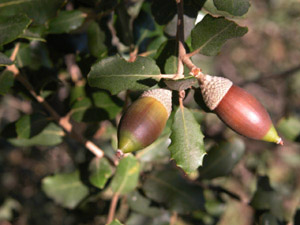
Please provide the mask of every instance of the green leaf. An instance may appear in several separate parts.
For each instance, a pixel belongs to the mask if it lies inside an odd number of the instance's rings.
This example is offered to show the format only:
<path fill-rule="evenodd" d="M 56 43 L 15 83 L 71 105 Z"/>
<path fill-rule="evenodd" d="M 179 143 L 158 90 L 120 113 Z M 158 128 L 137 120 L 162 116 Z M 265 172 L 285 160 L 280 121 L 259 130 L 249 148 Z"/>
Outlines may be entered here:
<path fill-rule="evenodd" d="M 106 54 L 107 49 L 105 43 L 105 34 L 100 28 L 98 24 L 94 21 L 92 21 L 89 26 L 87 31 L 88 39 L 88 47 L 91 54 L 97 58 L 101 58 L 101 55 L 102 57 L 105 52 Z"/>
<path fill-rule="evenodd" d="M 29 139 L 25 138 L 11 138 L 7 140 L 12 144 L 16 146 L 23 147 L 36 146 L 34 145 L 43 146 L 53 146 L 57 145 L 61 143 L 64 135 L 62 128 L 57 125 L 53 123 L 50 123 L 44 128 L 42 132 L 41 132 L 37 135 Z"/>
<path fill-rule="evenodd" d="M 204 208 L 204 200 L 202 190 L 200 187 L 193 184 L 182 178 L 178 170 L 172 169 L 164 169 L 164 170 L 153 173 L 147 177 L 143 187 L 144 192 L 146 196 L 153 200 L 157 202 L 166 204 L 169 210 L 178 212 L 179 213 L 185 213 Z"/>
<path fill-rule="evenodd" d="M 155 61 L 150 58 L 142 57 L 137 57 L 136 61 L 131 63 L 126 61 L 118 56 L 112 56 L 114 57 L 109 57 L 99 62 L 92 66 L 91 70 L 88 75 L 88 82 L 90 86 L 104 89 L 110 91 L 113 95 L 125 90 L 131 89 L 132 90 L 145 90 L 154 85 L 160 80 L 161 76 L 159 68 L 156 66 Z"/>
<path fill-rule="evenodd" d="M 192 76 L 186 76 L 185 78 L 177 80 L 171 80 L 165 79 L 164 82 L 166 84 L 169 89 L 178 91 L 185 90 L 192 87 L 199 87 L 198 82 L 196 78 Z"/>
<path fill-rule="evenodd" d="M 126 225 L 139 225 L 143 224 L 152 225 L 169 225 L 170 223 L 171 216 L 169 212 L 167 211 L 166 211 L 162 214 L 160 214 L 155 217 L 151 217 L 143 215 L 139 213 L 131 213 L 127 221 L 126 220 Z"/>
<path fill-rule="evenodd" d="M 6 198 L 0 207 L 0 221 L 5 221 L 5 220 L 9 221 L 13 220 L 15 211 L 16 212 L 19 212 L 21 209 L 22 208 L 20 203 L 16 200 L 8 197 L 9 198 Z"/>
<path fill-rule="evenodd" d="M 108 224 L 109 225 L 122 225 L 122 223 L 120 223 L 120 221 L 116 219 L 115 220 Z"/>
<path fill-rule="evenodd" d="M 88 188 L 81 182 L 80 177 L 79 170 L 71 173 L 62 173 L 51 176 L 45 177 L 42 181 L 42 188 L 48 197 L 53 199 L 56 203 L 70 209 L 74 209 L 89 193 Z"/>
<path fill-rule="evenodd" d="M 25 14 L 26 15 L 31 19 L 33 20 L 33 24 L 44 24 L 51 18 L 55 17 L 59 8 L 67 1 L 65 0 L 0 0 L 0 15 L 3 15 L 10 16 L 18 18 L 21 14 Z"/>
<path fill-rule="evenodd" d="M 4 95 L 4 94 L 8 93 L 10 89 L 14 84 L 14 75 L 11 71 L 5 70 L 4 70 L 0 76 L 0 94 Z"/>
<path fill-rule="evenodd" d="M 108 115 L 105 111 L 101 109 L 94 106 L 91 100 L 87 97 L 86 97 L 82 99 L 78 101 L 77 101 L 73 104 L 71 112 L 71 116 L 75 121 L 80 122 L 92 122 L 99 121 L 107 119 Z"/>
<path fill-rule="evenodd" d="M 216 177 L 225 176 L 229 174 L 242 157 L 245 151 L 245 146 L 243 141 L 239 139 L 235 139 L 230 142 L 222 143 L 212 148 L 207 154 L 204 158 L 203 162 L 203 166 L 199 168 L 200 178 L 205 179 L 212 179 Z"/>
<path fill-rule="evenodd" d="M 282 118 L 279 122 L 278 126 L 277 127 L 278 131 L 286 138 L 292 141 L 297 140 L 295 139 L 299 138 L 300 132 L 300 120 L 296 117 L 291 116 L 291 117 L 286 118 Z"/>
<path fill-rule="evenodd" d="M 223 17 L 214 17 L 208 14 L 202 19 L 202 21 L 197 24 L 191 33 L 192 43 L 192 48 L 199 51 L 199 53 L 209 56 L 213 56 L 218 54 L 223 44 L 229 39 L 233 38 L 240 37 L 247 33 L 248 29 L 245 27 L 240 27 L 234 22 L 228 20 Z"/>
<path fill-rule="evenodd" d="M 89 180 L 93 186 L 103 189 L 108 179 L 111 177 L 112 173 L 112 169 L 107 159 L 105 158 L 97 158 L 95 157 L 91 162 L 89 168 L 90 173 Z"/>
<path fill-rule="evenodd" d="M 171 152 L 171 156 L 176 162 L 177 166 L 181 167 L 186 173 L 190 173 L 195 171 L 202 164 L 203 158 L 205 154 L 203 138 L 204 138 L 199 125 L 191 112 L 186 108 L 181 108 L 179 107 L 176 111 L 172 126 L 171 143 L 169 149 Z"/>
<path fill-rule="evenodd" d="M 50 20 L 49 24 L 48 33 L 53 33 L 57 34 L 62 33 L 67 33 L 80 27 L 84 21 L 87 15 L 79 10 L 73 10 L 71 11 L 61 11 L 58 15 L 58 16 L 51 20 Z"/>
<path fill-rule="evenodd" d="M 169 134 L 163 136 L 158 139 L 153 143 L 147 147 L 137 153 L 136 156 L 140 161 L 145 162 L 150 162 L 155 161 L 155 163 L 166 159 L 169 155 L 168 146 L 169 146 L 171 142 L 169 136 Z"/>
<path fill-rule="evenodd" d="M 0 66 L 4 66 L 13 64 L 13 63 L 10 59 L 9 57 L 8 57 L 4 54 L 0 52 Z"/>
<path fill-rule="evenodd" d="M 0 14 L 0 46 L 8 43 L 18 38 L 25 30 L 29 25 L 31 21 L 26 15 L 10 16 L 4 16 Z"/>
<path fill-rule="evenodd" d="M 137 191 L 133 191 L 128 195 L 127 200 L 129 205 L 132 210 L 141 214 L 151 217 L 156 217 L 160 215 L 160 214 L 164 212 L 160 209 L 155 207 L 150 206 L 151 202 L 150 200 L 143 196 Z"/>
<path fill-rule="evenodd" d="M 259 210 L 268 210 L 280 220 L 284 220 L 284 214 L 282 208 L 283 208 L 282 201 L 282 196 L 271 187 L 269 180 L 269 178 L 265 176 L 259 177 L 259 178 L 257 182 L 257 189 L 250 203 L 250 204 L 254 209 Z"/>
<path fill-rule="evenodd" d="M 250 3 L 249 0 L 213 0 L 214 4 L 218 10 L 223 11 L 225 11 L 235 16 L 241 16 L 245 14 L 246 14 L 250 7 Z"/>
<path fill-rule="evenodd" d="M 139 175 L 140 165 L 136 158 L 132 155 L 128 155 L 120 160 L 116 173 L 113 178 L 111 183 L 111 187 L 114 193 L 125 194 L 126 194 L 132 191 L 136 188 L 138 181 Z"/>
<path fill-rule="evenodd" d="M 16 130 L 18 137 L 19 138 L 24 139 L 28 139 L 39 134 L 44 128 L 48 125 L 49 121 L 44 115 L 40 114 L 33 114 L 31 115 L 25 115 L 20 118 L 16 123 Z"/>
<path fill-rule="evenodd" d="M 102 109 L 106 110 L 108 114 L 110 119 L 114 119 L 122 110 L 121 104 L 123 103 L 119 100 L 120 99 L 115 98 L 107 93 L 107 92 L 102 91 L 98 91 L 98 92 L 93 93 L 92 96 L 96 107 L 102 108 Z"/>

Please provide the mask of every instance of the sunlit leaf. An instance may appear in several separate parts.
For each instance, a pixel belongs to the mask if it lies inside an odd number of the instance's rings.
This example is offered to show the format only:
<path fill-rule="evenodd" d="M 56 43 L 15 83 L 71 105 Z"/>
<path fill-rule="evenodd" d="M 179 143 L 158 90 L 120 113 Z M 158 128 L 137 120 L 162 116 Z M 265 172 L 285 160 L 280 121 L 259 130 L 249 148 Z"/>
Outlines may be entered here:
<path fill-rule="evenodd" d="M 10 143 L 16 146 L 25 147 L 37 145 L 40 146 L 53 146 L 57 145 L 61 143 L 63 139 L 64 133 L 61 127 L 53 123 L 50 123 L 37 135 L 33 137 L 28 139 L 26 138 L 10 138 L 8 139 Z"/>
<path fill-rule="evenodd" d="M 112 169 L 107 159 L 103 158 L 94 158 L 91 162 L 89 168 L 90 172 L 89 181 L 90 181 L 92 185 L 101 189 L 104 187 L 107 181 L 110 177 L 112 174 Z"/>
<path fill-rule="evenodd" d="M 71 173 L 64 173 L 58 174 L 51 176 L 45 177 L 42 181 L 42 188 L 48 197 L 53 199 L 57 203 L 67 208 L 72 209 L 76 207 L 88 194 L 88 188 L 82 183 L 80 179 L 80 175 L 78 171 Z"/>
<path fill-rule="evenodd" d="M 131 63 L 126 61 L 118 56 L 112 56 L 114 57 L 109 57 L 93 65 L 88 75 L 88 81 L 90 86 L 105 89 L 109 91 L 113 94 L 117 94 L 121 91 L 129 89 L 136 90 L 144 90 L 156 84 L 160 80 L 161 76 L 159 68 L 156 66 L 155 61 L 150 58 L 142 57 L 137 57 L 136 61 Z"/>
<path fill-rule="evenodd" d="M 204 137 L 201 131 L 200 126 L 197 122 L 193 115 L 187 108 L 183 108 L 179 107 L 176 112 L 172 125 L 171 142 L 169 149 L 171 152 L 171 156 L 176 162 L 177 166 L 181 167 L 186 173 L 190 173 L 195 171 L 202 164 L 203 158 L 206 153 L 205 152 L 203 139 Z"/>
<path fill-rule="evenodd" d="M 126 194 L 134 190 L 137 185 L 139 176 L 140 166 L 140 165 L 136 158 L 132 155 L 128 155 L 120 160 L 117 170 L 113 178 L 111 183 L 111 187 L 114 193 L 125 194 Z"/>
<path fill-rule="evenodd" d="M 213 0 L 214 3 L 217 9 L 221 11 L 225 11 L 235 16 L 241 16 L 245 14 L 246 14 L 250 7 L 250 3 L 249 0 Z"/>
<path fill-rule="evenodd" d="M 212 56 L 218 54 L 223 44 L 229 39 L 233 38 L 240 37 L 247 33 L 248 29 L 245 27 L 240 27 L 234 22 L 228 20 L 223 17 L 214 17 L 208 14 L 195 26 L 191 33 L 192 43 L 192 49 L 200 51 L 198 52 L 205 55 Z"/>

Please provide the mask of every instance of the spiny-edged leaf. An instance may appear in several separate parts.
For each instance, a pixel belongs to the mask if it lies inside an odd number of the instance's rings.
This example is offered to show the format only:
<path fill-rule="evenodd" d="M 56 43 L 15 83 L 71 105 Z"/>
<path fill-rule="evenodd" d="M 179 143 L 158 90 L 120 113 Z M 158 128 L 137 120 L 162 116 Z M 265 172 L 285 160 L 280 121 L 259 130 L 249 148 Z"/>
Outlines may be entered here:
<path fill-rule="evenodd" d="M 34 24 L 44 24 L 51 18 L 55 17 L 57 12 L 62 5 L 67 1 L 65 0 L 1 0 L 0 9 L 0 15 L 4 15 L 13 16 L 17 18 L 18 17 L 22 14 L 28 15 L 27 16 L 31 19 L 32 19 Z"/>
<path fill-rule="evenodd" d="M 204 158 L 203 162 L 203 166 L 199 168 L 200 177 L 203 179 L 211 179 L 216 177 L 225 176 L 229 174 L 234 167 L 239 161 L 243 155 L 245 151 L 245 146 L 244 142 L 240 139 L 235 139 L 229 142 L 223 143 L 212 148 L 207 154 Z"/>
<path fill-rule="evenodd" d="M 121 222 L 117 219 L 115 219 L 115 220 L 108 224 L 109 225 L 122 225 L 124 224 L 120 223 Z"/>
<path fill-rule="evenodd" d="M 185 90 L 192 87 L 199 87 L 198 82 L 196 78 L 192 76 L 188 76 L 184 78 L 179 80 L 171 80 L 165 79 L 164 82 L 168 87 L 169 89 L 178 91 Z"/>
<path fill-rule="evenodd" d="M 193 184 L 184 179 L 180 174 L 178 170 L 174 169 L 166 169 L 159 171 L 154 172 L 147 177 L 143 187 L 144 192 L 146 196 L 153 200 L 157 202 L 166 204 L 169 210 L 178 212 L 179 213 L 186 213 L 195 210 L 203 209 L 204 205 L 204 200 L 202 190 L 200 187 Z"/>
<path fill-rule="evenodd" d="M 28 139 L 38 134 L 46 127 L 49 122 L 49 121 L 44 115 L 36 113 L 36 114 L 29 115 L 25 115 L 20 118 L 16 123 L 16 130 L 18 137 L 19 138 L 23 138 Z"/>
<path fill-rule="evenodd" d="M 183 108 L 179 107 L 176 111 L 172 126 L 171 143 L 169 149 L 171 152 L 171 156 L 176 162 L 177 166 L 181 167 L 186 173 L 190 173 L 195 171 L 202 164 L 203 158 L 205 154 L 203 138 L 204 138 L 199 125 L 191 112 L 187 108 Z"/>
<path fill-rule="evenodd" d="M 5 70 L 1 73 L 0 78 L 0 94 L 4 95 L 4 94 L 8 93 L 11 87 L 13 86 L 14 82 L 14 75 L 11 71 Z"/>
<path fill-rule="evenodd" d="M 135 90 L 142 90 L 149 89 L 149 87 L 154 85 L 160 80 L 161 76 L 159 68 L 156 65 L 154 60 L 150 58 L 142 57 L 137 57 L 136 61 L 131 63 L 126 61 L 118 56 L 113 56 L 102 60 L 92 66 L 91 70 L 88 75 L 88 81 L 90 86 L 95 87 L 101 88 L 109 91 L 113 94 L 116 94 L 122 91 L 130 89 Z"/>
<path fill-rule="evenodd" d="M 92 94 L 95 106 L 103 109 L 106 110 L 108 114 L 110 119 L 114 119 L 122 110 L 121 104 L 122 106 L 122 101 L 119 99 L 112 96 L 106 92 L 104 91 L 99 91 Z"/>
<path fill-rule="evenodd" d="M 24 31 L 29 25 L 31 21 L 26 15 L 10 16 L 4 16 L 0 14 L 0 46 L 10 42 L 18 38 Z"/>
<path fill-rule="evenodd" d="M 191 33 L 192 43 L 192 48 L 195 50 L 199 50 L 199 53 L 206 55 L 211 56 L 218 54 L 223 44 L 229 39 L 233 38 L 240 37 L 247 33 L 248 29 L 245 27 L 240 27 L 234 22 L 228 20 L 223 17 L 214 17 L 208 14 L 202 19 L 202 21 L 197 24 Z"/>
<path fill-rule="evenodd" d="M 169 134 L 165 134 L 167 135 L 164 135 L 158 139 L 153 143 L 147 147 L 137 153 L 136 156 L 140 161 L 145 162 L 150 162 L 155 161 L 155 163 L 165 159 L 169 156 L 168 146 L 169 146 L 171 142 L 169 136 Z"/>
<path fill-rule="evenodd" d="M 147 216 L 154 217 L 155 217 L 164 212 L 160 209 L 155 207 L 150 206 L 151 202 L 150 199 L 148 199 L 140 194 L 138 191 L 133 191 L 128 195 L 127 200 L 130 207 L 133 211 L 140 213 Z"/>
<path fill-rule="evenodd" d="M 98 24 L 94 21 L 92 21 L 89 26 L 87 31 L 88 39 L 88 47 L 91 54 L 97 58 L 101 58 L 102 54 L 106 52 L 105 38 L 105 34 L 100 28 Z"/>
<path fill-rule="evenodd" d="M 11 58 L 9 58 L 4 54 L 0 52 L 0 66 L 12 65 L 10 64 L 14 63 L 9 59 Z"/>
<path fill-rule="evenodd" d="M 126 194 L 134 190 L 137 185 L 139 176 L 140 166 L 140 165 L 136 158 L 132 155 L 128 155 L 120 160 L 117 170 L 113 178 L 111 183 L 111 187 L 114 193 L 125 194 Z"/>
<path fill-rule="evenodd" d="M 104 187 L 108 179 L 111 177 L 112 173 L 112 169 L 107 159 L 105 158 L 99 158 L 95 157 L 91 162 L 89 166 L 90 173 L 89 180 L 90 181 L 92 185 L 101 189 Z"/>
<path fill-rule="evenodd" d="M 254 209 L 259 210 L 268 210 L 280 220 L 282 220 L 284 216 L 283 214 L 282 207 L 283 207 L 282 202 L 282 196 L 275 190 L 271 187 L 269 179 L 267 176 L 263 176 L 258 178 L 257 185 L 257 189 L 253 196 L 251 201 L 250 204 Z"/>
<path fill-rule="evenodd" d="M 278 131 L 286 138 L 293 141 L 299 138 L 300 132 L 300 119 L 296 117 L 292 116 L 291 116 L 287 118 L 282 118 L 279 122 L 279 123 L 277 127 Z"/>
<path fill-rule="evenodd" d="M 79 170 L 71 173 L 62 173 L 51 176 L 45 177 L 42 181 L 42 188 L 48 197 L 53 199 L 57 203 L 67 208 L 72 209 L 76 207 L 89 193 L 88 188 L 81 182 L 80 177 Z"/>
<path fill-rule="evenodd" d="M 72 11 L 61 11 L 58 15 L 58 16 L 51 20 L 50 19 L 48 33 L 68 33 L 71 31 L 76 29 L 81 26 L 83 22 L 87 15 L 79 10 L 74 10 Z"/>
<path fill-rule="evenodd" d="M 8 139 L 10 143 L 16 146 L 23 147 L 36 146 L 34 145 L 43 146 L 53 146 L 57 145 L 61 143 L 64 135 L 62 128 L 57 125 L 53 123 L 50 123 L 37 135 L 29 139 L 25 138 L 12 138 Z"/>
<path fill-rule="evenodd" d="M 249 0 L 213 0 L 214 4 L 218 10 L 223 11 L 225 11 L 235 16 L 241 16 L 245 14 L 246 14 L 250 7 L 250 3 Z"/>

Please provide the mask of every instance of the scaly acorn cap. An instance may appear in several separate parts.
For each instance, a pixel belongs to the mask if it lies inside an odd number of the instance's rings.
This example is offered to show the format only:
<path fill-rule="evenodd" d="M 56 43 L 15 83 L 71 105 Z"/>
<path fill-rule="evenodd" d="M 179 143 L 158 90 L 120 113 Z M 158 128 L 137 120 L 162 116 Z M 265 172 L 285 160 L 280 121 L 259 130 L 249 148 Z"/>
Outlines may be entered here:
<path fill-rule="evenodd" d="M 169 117 L 172 109 L 172 91 L 167 89 L 163 89 L 159 88 L 161 89 L 154 89 L 143 92 L 144 93 L 140 96 L 143 97 L 150 97 L 154 98 L 160 102 L 164 106 L 168 113 L 168 115 Z"/>
<path fill-rule="evenodd" d="M 215 109 L 226 94 L 233 84 L 230 80 L 222 77 L 212 76 L 208 75 L 204 75 L 204 76 L 198 79 L 204 101 L 207 106 L 210 110 L 214 110 Z"/>

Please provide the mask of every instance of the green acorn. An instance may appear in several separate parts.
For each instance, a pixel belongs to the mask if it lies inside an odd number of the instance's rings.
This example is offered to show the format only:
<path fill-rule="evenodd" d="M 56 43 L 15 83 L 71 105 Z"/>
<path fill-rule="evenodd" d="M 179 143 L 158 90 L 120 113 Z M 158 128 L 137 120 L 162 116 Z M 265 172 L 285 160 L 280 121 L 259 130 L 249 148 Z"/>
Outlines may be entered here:
<path fill-rule="evenodd" d="M 198 79 L 204 101 L 210 110 L 216 113 L 221 120 L 236 132 L 244 136 L 254 139 L 277 143 L 283 145 L 283 141 L 278 135 L 266 110 L 255 98 L 243 89 L 235 85 L 229 80 L 225 78 L 207 75 L 198 77 Z"/>
<path fill-rule="evenodd" d="M 163 130 L 170 115 L 172 106 L 172 91 L 165 89 L 152 89 L 154 90 L 145 91 L 138 100 L 135 101 L 128 109 L 122 117 L 120 121 L 118 132 L 118 149 L 125 153 L 136 151 L 144 148 L 151 144 L 159 137 Z"/>

